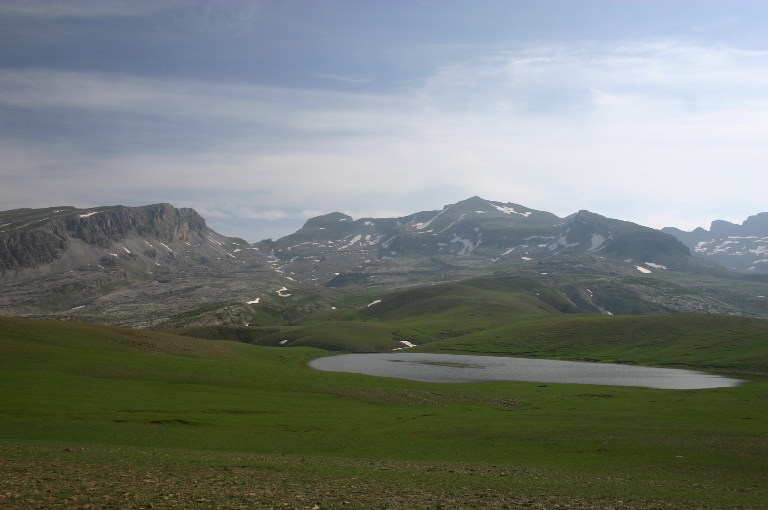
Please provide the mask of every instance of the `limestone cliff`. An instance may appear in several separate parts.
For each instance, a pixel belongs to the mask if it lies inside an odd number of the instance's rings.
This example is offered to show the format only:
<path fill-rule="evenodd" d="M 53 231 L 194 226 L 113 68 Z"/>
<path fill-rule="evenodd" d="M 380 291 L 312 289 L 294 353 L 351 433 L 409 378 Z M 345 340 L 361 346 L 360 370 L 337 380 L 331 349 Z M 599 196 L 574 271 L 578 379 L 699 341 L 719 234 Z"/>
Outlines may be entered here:
<path fill-rule="evenodd" d="M 202 237 L 206 227 L 205 221 L 194 209 L 182 208 L 177 209 L 168 204 L 157 204 L 137 208 L 121 206 L 84 210 L 67 207 L 44 209 L 19 209 L 1 213 L 0 222 L 5 230 L 0 232 L 0 272 L 36 266 L 53 262 L 62 256 L 76 239 L 96 247 L 105 248 L 130 236 L 146 237 L 169 243 L 188 240 L 190 233 L 194 232 Z"/>

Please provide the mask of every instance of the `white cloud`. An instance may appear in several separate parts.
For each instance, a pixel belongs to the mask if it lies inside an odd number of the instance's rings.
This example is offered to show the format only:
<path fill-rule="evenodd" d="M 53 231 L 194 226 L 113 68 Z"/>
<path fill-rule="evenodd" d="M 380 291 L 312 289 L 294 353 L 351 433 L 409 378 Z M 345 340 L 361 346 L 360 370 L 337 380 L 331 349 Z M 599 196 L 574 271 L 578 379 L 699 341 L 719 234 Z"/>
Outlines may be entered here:
<path fill-rule="evenodd" d="M 761 183 L 768 160 L 764 136 L 768 129 L 768 53 L 654 41 L 629 45 L 591 45 L 498 52 L 481 59 L 444 67 L 423 83 L 383 95 L 288 89 L 46 70 L 0 71 L 0 106 L 70 117 L 83 113 L 118 123 L 126 114 L 145 116 L 150 130 L 154 118 L 176 123 L 171 131 L 164 125 L 151 135 L 161 142 L 152 147 L 132 145 L 124 152 L 96 153 L 74 135 L 70 142 L 51 143 L 4 136 L 2 178 L 16 185 L 0 190 L 0 201 L 19 204 L 48 197 L 49 203 L 65 203 L 69 197 L 142 197 L 170 190 L 188 204 L 238 218 L 275 221 L 342 210 L 355 217 L 400 216 L 422 209 L 435 209 L 474 194 L 566 215 L 580 208 L 661 227 L 696 211 L 708 217 L 714 209 L 745 217 L 765 208 Z"/>
<path fill-rule="evenodd" d="M 326 214 L 333 211 L 324 210 L 320 209 L 305 209 L 307 210 L 302 210 L 300 214 L 302 218 L 311 218 Z"/>
<path fill-rule="evenodd" d="M 247 208 L 239 208 L 235 214 L 237 217 L 249 219 L 272 220 L 282 219 L 286 217 L 285 211 L 279 210 L 270 210 L 260 211 Z"/>

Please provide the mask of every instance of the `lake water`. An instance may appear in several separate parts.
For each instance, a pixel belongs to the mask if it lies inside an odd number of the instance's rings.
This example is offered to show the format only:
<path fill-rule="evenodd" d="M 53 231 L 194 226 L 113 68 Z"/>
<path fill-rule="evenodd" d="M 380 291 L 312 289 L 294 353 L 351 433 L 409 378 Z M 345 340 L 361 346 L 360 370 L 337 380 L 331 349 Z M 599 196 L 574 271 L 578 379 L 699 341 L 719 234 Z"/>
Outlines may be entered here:
<path fill-rule="evenodd" d="M 319 358 L 308 363 L 312 368 L 325 371 L 348 372 L 429 382 L 450 382 L 517 381 L 649 387 L 663 389 L 698 389 L 737 386 L 745 381 L 696 371 L 635 366 L 628 365 L 503 357 L 418 353 L 370 353 L 366 354 L 351 354 Z"/>

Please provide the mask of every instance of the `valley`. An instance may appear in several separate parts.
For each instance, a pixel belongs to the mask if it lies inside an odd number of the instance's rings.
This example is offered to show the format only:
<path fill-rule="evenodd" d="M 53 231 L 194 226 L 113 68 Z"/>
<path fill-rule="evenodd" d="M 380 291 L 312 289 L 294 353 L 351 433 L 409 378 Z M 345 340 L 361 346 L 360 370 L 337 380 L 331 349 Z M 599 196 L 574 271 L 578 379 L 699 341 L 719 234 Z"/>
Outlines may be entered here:
<path fill-rule="evenodd" d="M 728 388 L 681 390 L 515 382 L 463 384 L 431 383 L 312 370 L 306 362 L 332 352 L 310 347 L 270 347 L 220 340 L 203 340 L 150 331 L 36 319 L 0 318 L 0 383 L 4 389 L 0 397 L 0 469 L 4 474 L 0 496 L 4 508 L 241 508 L 556 508 L 765 508 L 767 363 L 764 324 L 723 324 L 721 332 L 704 339 L 693 333 L 677 350 L 662 339 L 649 343 L 653 329 L 627 328 L 623 337 L 636 339 L 635 343 L 573 330 L 567 337 L 539 333 L 542 323 L 531 322 L 516 333 L 540 339 L 533 343 L 550 357 L 577 357 L 581 347 L 593 360 L 664 359 L 694 368 L 723 367 L 722 359 L 748 383 Z M 690 317 L 676 326 L 696 334 L 713 328 Z M 742 330 L 729 338 L 751 337 L 734 348 L 727 339 L 735 326 Z M 464 343 L 464 350 L 483 352 L 482 342 Z M 615 318 L 594 316 L 593 321 L 611 323 Z"/>
<path fill-rule="evenodd" d="M 196 212 L 163 204 L 134 208 L 17 210 L 1 213 L 0 252 L 4 265 L 0 286 L 0 469 L 0 506 L 7 508 L 534 508 L 765 508 L 768 406 L 768 278 L 754 272 L 733 272 L 699 257 L 673 235 L 583 211 L 567 218 L 475 197 L 464 202 L 402 218 L 355 220 L 338 212 L 315 218 L 289 237 L 252 243 L 212 231 Z M 435 383 L 311 369 L 310 361 L 343 353 L 392 353 L 494 356 L 696 370 L 743 381 L 735 386 L 685 390 L 518 381 Z"/>

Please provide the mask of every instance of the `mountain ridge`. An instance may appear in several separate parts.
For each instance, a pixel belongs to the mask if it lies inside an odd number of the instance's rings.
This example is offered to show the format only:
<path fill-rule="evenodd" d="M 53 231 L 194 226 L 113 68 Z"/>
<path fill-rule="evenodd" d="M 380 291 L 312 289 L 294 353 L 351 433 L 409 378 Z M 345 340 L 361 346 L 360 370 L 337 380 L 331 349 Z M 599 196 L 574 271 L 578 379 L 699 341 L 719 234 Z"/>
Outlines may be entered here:
<path fill-rule="evenodd" d="M 319 281 L 339 272 L 339 264 L 325 263 L 329 260 L 345 260 L 344 266 L 369 264 L 375 261 L 397 264 L 401 260 L 415 257 L 438 258 L 444 262 L 469 267 L 515 263 L 544 259 L 563 253 L 593 253 L 612 258 L 652 264 L 684 270 L 696 265 L 690 255 L 690 250 L 673 236 L 654 229 L 629 222 L 609 218 L 583 210 L 564 218 L 516 204 L 489 201 L 476 196 L 466 200 L 447 205 L 441 211 L 424 211 L 397 218 L 361 218 L 356 220 L 337 212 L 308 220 L 300 230 L 267 244 L 286 271 L 301 274 L 312 272 Z"/>
<path fill-rule="evenodd" d="M 38 265 L 52 263 L 59 259 L 78 241 L 91 248 L 94 256 L 113 245 L 133 235 L 152 238 L 170 243 L 189 240 L 191 233 L 202 239 L 205 234 L 206 222 L 194 209 L 184 208 L 178 209 L 168 204 L 155 204 L 136 208 L 120 206 L 81 209 L 66 207 L 37 210 L 29 209 L 17 209 L 0 213 L 0 221 L 6 229 L 0 232 L 0 271 L 18 270 Z M 40 218 L 41 213 L 47 216 Z"/>
<path fill-rule="evenodd" d="M 691 250 L 673 235 L 644 226 L 582 210 L 563 218 L 514 203 L 471 197 L 438 210 L 417 212 L 397 218 L 353 218 L 338 211 L 308 219 L 299 230 L 283 238 L 252 243 L 215 233 L 197 212 L 163 203 L 140 207 L 108 206 L 86 209 L 64 207 L 0 211 L 0 315 L 21 315 L 155 328 L 276 325 L 318 312 L 363 307 L 385 295 L 427 285 L 467 281 L 480 277 L 527 279 L 529 299 L 540 300 L 543 287 L 568 309 L 581 313 L 634 314 L 686 312 L 768 316 L 767 283 L 730 273 L 706 259 L 692 257 Z"/>
<path fill-rule="evenodd" d="M 741 225 L 722 220 L 712 221 L 709 230 L 700 227 L 688 232 L 672 227 L 664 227 L 662 231 L 673 235 L 688 247 L 694 256 L 713 261 L 730 270 L 745 273 L 768 274 L 768 212 L 762 212 L 755 215 L 749 216 Z"/>

